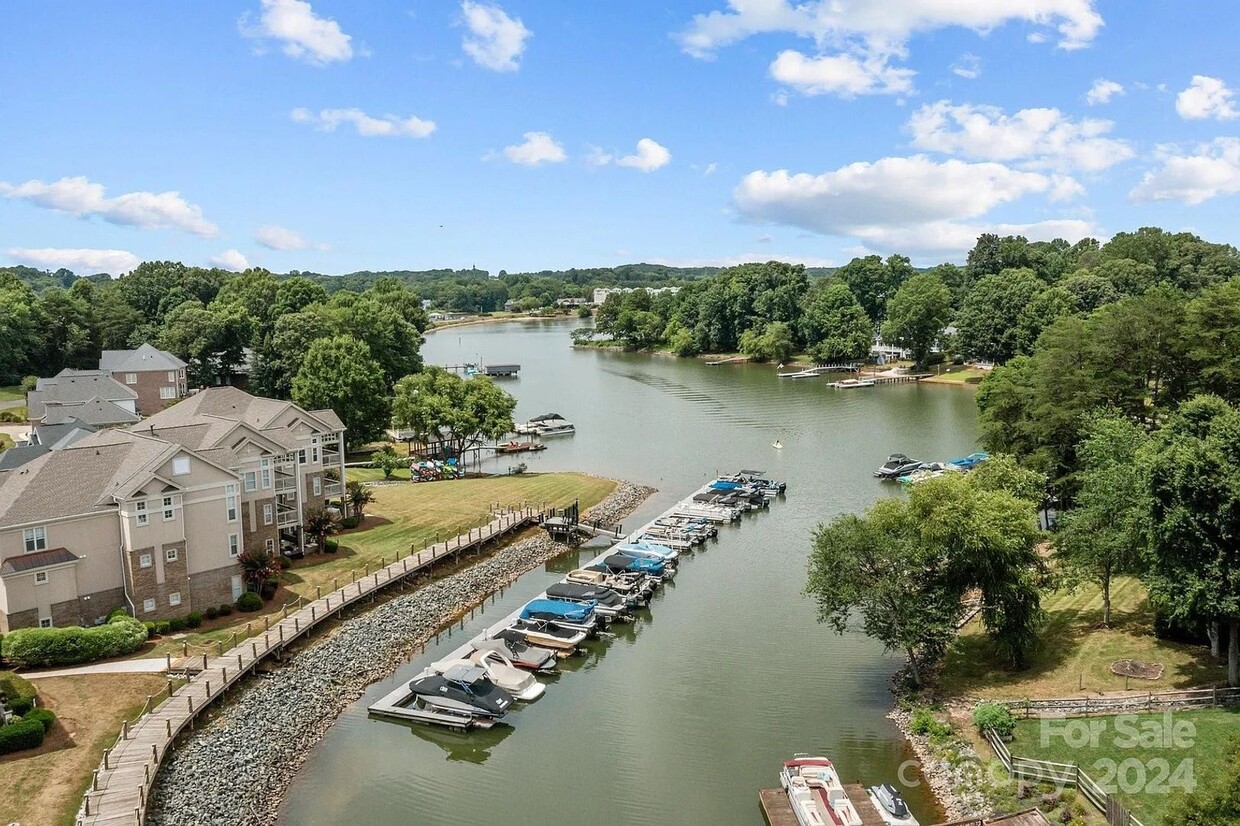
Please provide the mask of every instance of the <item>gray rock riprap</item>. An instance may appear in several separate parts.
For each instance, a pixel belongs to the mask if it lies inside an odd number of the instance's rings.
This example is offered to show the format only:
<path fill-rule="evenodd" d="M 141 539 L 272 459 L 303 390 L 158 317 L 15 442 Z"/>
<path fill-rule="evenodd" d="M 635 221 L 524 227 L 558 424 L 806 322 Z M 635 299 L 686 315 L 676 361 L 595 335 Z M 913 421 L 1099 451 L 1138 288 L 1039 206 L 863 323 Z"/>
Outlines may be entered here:
<path fill-rule="evenodd" d="M 903 733 L 919 759 L 922 775 L 950 820 L 954 821 L 990 815 L 991 811 L 986 792 L 990 782 L 984 765 L 970 745 L 957 738 L 950 751 L 937 749 L 926 737 L 915 733 L 910 728 L 911 714 L 896 708 L 887 715 Z"/>
<path fill-rule="evenodd" d="M 457 616 L 529 570 L 566 549 L 543 536 L 516 542 L 474 565 L 344 621 L 332 635 L 295 654 L 281 669 L 251 682 L 205 726 L 179 740 L 162 766 L 149 808 L 148 823 L 164 826 L 227 826 L 275 823 L 284 789 L 311 749 L 345 708 L 359 697 L 367 685 L 390 674 L 419 646 Z M 654 491 L 650 488 L 624 483 L 588 514 L 602 521 L 618 521 Z"/>

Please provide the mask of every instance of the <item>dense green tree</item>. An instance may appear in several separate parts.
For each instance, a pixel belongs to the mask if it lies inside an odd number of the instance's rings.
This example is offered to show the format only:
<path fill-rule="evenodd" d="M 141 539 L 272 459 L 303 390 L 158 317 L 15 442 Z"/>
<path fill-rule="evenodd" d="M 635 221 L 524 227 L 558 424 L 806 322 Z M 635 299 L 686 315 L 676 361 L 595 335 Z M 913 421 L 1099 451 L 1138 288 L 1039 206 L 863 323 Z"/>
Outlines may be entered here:
<path fill-rule="evenodd" d="M 271 314 L 276 319 L 287 314 L 299 312 L 313 304 L 324 303 L 327 299 L 327 292 L 321 285 L 304 277 L 296 276 L 291 278 L 280 280 L 276 286 Z"/>
<path fill-rule="evenodd" d="M 789 360 L 796 351 L 795 341 L 790 326 L 783 322 L 773 322 L 762 328 L 751 328 L 742 334 L 739 344 L 739 351 L 752 360 L 760 362 L 773 361 L 783 362 Z"/>
<path fill-rule="evenodd" d="M 1058 285 L 1071 296 L 1074 311 L 1088 313 L 1102 306 L 1119 300 L 1120 293 L 1109 279 L 1091 270 L 1081 270 L 1067 277 Z"/>
<path fill-rule="evenodd" d="M 1019 353 L 1033 353 L 1039 335 L 1058 318 L 1076 312 L 1076 302 L 1072 294 L 1060 286 L 1053 286 L 1039 292 L 1022 310 L 1017 320 L 1016 340 Z"/>
<path fill-rule="evenodd" d="M 1148 440 L 1146 432 L 1130 420 L 1114 412 L 1098 412 L 1088 417 L 1079 451 L 1081 470 L 1078 476 L 1079 488 L 1073 508 L 1063 516 L 1055 542 L 1056 558 L 1071 583 L 1087 581 L 1101 586 L 1103 602 L 1103 626 L 1110 625 L 1110 586 L 1114 575 L 1137 572 L 1146 539 L 1149 504 L 1148 485 L 1141 460 L 1141 453 Z"/>
<path fill-rule="evenodd" d="M 41 344 L 37 357 L 38 362 L 47 375 L 54 375 L 67 366 L 80 369 L 97 367 L 99 348 L 93 336 L 93 321 L 91 309 L 88 302 L 61 288 L 53 288 L 44 292 L 37 303 L 36 314 L 39 323 Z"/>
<path fill-rule="evenodd" d="M 239 307 L 231 305 L 206 307 L 191 299 L 167 313 L 157 340 L 159 346 L 187 362 L 187 382 L 193 387 L 207 387 L 229 382 L 238 366 L 244 361 L 244 350 L 252 335 L 252 319 Z"/>
<path fill-rule="evenodd" d="M 1236 277 L 1204 291 L 1187 305 L 1185 336 L 1192 368 L 1197 372 L 1197 382 L 1203 391 L 1215 394 L 1233 403 L 1240 402 L 1240 277 Z"/>
<path fill-rule="evenodd" d="M 846 285 L 834 280 L 821 282 L 814 288 L 807 300 L 800 324 L 802 339 L 816 361 L 826 364 L 841 361 L 863 360 L 869 353 L 873 342 L 873 323 Z"/>
<path fill-rule="evenodd" d="M 906 258 L 897 256 L 895 273 L 890 265 L 891 259 L 885 263 L 879 255 L 870 255 L 862 258 L 855 258 L 835 272 L 833 277 L 849 288 L 875 325 L 885 319 L 887 301 L 896 293 L 901 283 L 900 276 L 912 275 Z"/>
<path fill-rule="evenodd" d="M 250 380 L 256 392 L 274 398 L 286 399 L 291 397 L 293 381 L 312 343 L 335 334 L 336 328 L 329 318 L 319 312 L 305 311 L 282 315 L 277 318 L 270 338 L 257 350 Z"/>
<path fill-rule="evenodd" d="M 367 344 L 347 335 L 338 335 L 316 340 L 310 346 L 292 385 L 292 400 L 305 409 L 332 409 L 338 414 L 348 429 L 348 438 L 353 445 L 365 444 L 381 436 L 389 426 L 390 386 L 386 384 L 382 368 L 372 356 Z"/>
<path fill-rule="evenodd" d="M 914 362 L 918 365 L 924 365 L 928 356 L 939 339 L 951 316 L 951 291 L 936 275 L 920 274 L 908 279 L 888 303 L 887 318 L 882 327 L 884 342 L 898 344 L 911 352 Z"/>
<path fill-rule="evenodd" d="M 8 385 L 15 384 L 25 375 L 32 364 L 32 356 L 39 350 L 41 343 L 39 331 L 40 321 L 37 309 L 37 300 L 32 290 L 12 274 L 4 273 L 0 275 L 0 384 Z"/>
<path fill-rule="evenodd" d="M 404 377 L 396 385 L 393 406 L 393 419 L 398 427 L 411 430 L 422 443 L 443 442 L 452 456 L 463 456 L 465 451 L 480 444 L 483 439 L 497 439 L 512 431 L 516 400 L 486 377 L 480 376 L 464 379 L 437 366 L 432 366 L 418 374 Z"/>
<path fill-rule="evenodd" d="M 987 275 L 978 280 L 961 307 L 956 320 L 961 345 L 966 353 L 976 358 L 1001 364 L 1022 352 L 1022 345 L 1019 322 L 1030 303 L 1047 287 L 1031 269 L 1007 269 L 995 275 Z"/>

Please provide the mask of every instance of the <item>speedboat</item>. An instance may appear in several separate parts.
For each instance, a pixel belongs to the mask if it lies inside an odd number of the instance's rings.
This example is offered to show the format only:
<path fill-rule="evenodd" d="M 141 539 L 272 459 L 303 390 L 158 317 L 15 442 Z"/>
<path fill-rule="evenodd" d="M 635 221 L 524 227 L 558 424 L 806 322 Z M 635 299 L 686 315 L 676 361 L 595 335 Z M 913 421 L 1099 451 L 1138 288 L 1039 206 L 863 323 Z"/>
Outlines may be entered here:
<path fill-rule="evenodd" d="M 886 784 L 868 787 L 867 792 L 872 803 L 888 826 L 919 826 L 918 822 L 910 812 L 905 802 L 893 785 Z"/>
<path fill-rule="evenodd" d="M 518 700 L 531 701 L 541 696 L 546 687 L 536 680 L 533 675 L 516 667 L 501 651 L 503 645 L 497 645 L 489 649 L 484 648 L 473 651 L 468 658 L 444 660 L 433 663 L 429 668 L 442 675 L 456 668 L 480 667 L 491 681 L 501 689 L 510 693 Z"/>
<path fill-rule="evenodd" d="M 797 755 L 793 760 L 785 761 L 780 776 L 780 782 L 785 791 L 800 826 L 862 826 L 863 822 L 855 807 L 847 795 L 838 774 L 828 758 Z"/>
<path fill-rule="evenodd" d="M 511 630 L 521 634 L 528 644 L 558 651 L 571 651 L 587 639 L 588 631 L 562 628 L 545 620 L 533 619 L 518 619 L 509 628 L 501 630 L 496 636 L 500 636 L 506 631 Z"/>
<path fill-rule="evenodd" d="M 729 522 L 738 520 L 741 515 L 741 510 L 735 508 L 717 505 L 707 505 L 689 502 L 680 504 L 676 511 L 677 515 L 701 518 L 714 522 Z"/>
<path fill-rule="evenodd" d="M 535 599 L 526 605 L 520 612 L 520 619 L 528 621 L 544 621 L 563 629 L 589 633 L 594 631 L 598 624 L 598 617 L 595 611 L 595 604 L 591 602 L 580 604 L 554 599 Z"/>
<path fill-rule="evenodd" d="M 844 379 L 832 383 L 831 386 L 837 389 L 851 389 L 871 387 L 876 385 L 875 379 Z"/>
<path fill-rule="evenodd" d="M 475 641 L 471 644 L 475 650 L 496 650 L 501 652 L 517 667 L 538 672 L 552 672 L 556 670 L 556 653 L 551 649 L 530 645 L 521 631 L 510 628 L 501 630 L 491 637 Z"/>
<path fill-rule="evenodd" d="M 552 599 L 583 604 L 590 603 L 594 605 L 596 613 L 602 616 L 625 621 L 632 618 L 628 610 L 636 604 L 636 598 L 622 596 L 612 589 L 598 586 L 563 581 L 549 586 L 545 594 Z"/>
<path fill-rule="evenodd" d="M 908 474 L 920 468 L 924 463 L 920 460 L 913 460 L 903 454 L 898 453 L 890 455 L 885 463 L 874 472 L 874 476 L 883 479 L 897 479 L 901 476 Z"/>
<path fill-rule="evenodd" d="M 575 433 L 575 426 L 556 412 L 534 417 L 525 424 L 534 428 L 532 432 L 538 435 L 546 436 L 551 435 L 565 435 Z"/>
<path fill-rule="evenodd" d="M 942 476 L 950 472 L 963 473 L 964 469 L 949 463 L 937 462 L 925 462 L 917 469 L 908 474 L 897 477 L 899 481 L 903 484 L 913 484 Z"/>
<path fill-rule="evenodd" d="M 985 452 L 975 452 L 966 457 L 962 457 L 949 460 L 947 464 L 966 470 L 970 470 L 990 458 L 989 454 Z"/>
<path fill-rule="evenodd" d="M 609 588 L 626 597 L 632 599 L 638 606 L 648 601 L 655 585 L 642 574 L 616 574 L 582 568 L 571 571 L 564 577 L 566 582 Z"/>
<path fill-rule="evenodd" d="M 483 668 L 477 665 L 456 664 L 448 668 L 441 674 L 429 669 L 409 683 L 409 689 L 418 704 L 424 709 L 464 719 L 488 718 L 499 719 L 506 714 L 514 700 L 513 695 L 493 683 Z"/>

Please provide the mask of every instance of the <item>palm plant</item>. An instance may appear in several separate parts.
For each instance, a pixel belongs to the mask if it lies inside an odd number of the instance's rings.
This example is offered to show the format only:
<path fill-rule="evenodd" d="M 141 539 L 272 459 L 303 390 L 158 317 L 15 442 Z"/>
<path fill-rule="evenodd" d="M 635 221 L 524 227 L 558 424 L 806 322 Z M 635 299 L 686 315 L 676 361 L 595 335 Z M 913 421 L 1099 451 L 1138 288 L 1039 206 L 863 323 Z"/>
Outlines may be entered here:
<path fill-rule="evenodd" d="M 303 529 L 305 533 L 314 539 L 319 550 L 324 550 L 327 537 L 338 532 L 339 528 L 339 519 L 334 512 L 321 507 L 313 507 L 306 510 L 303 520 Z"/>
<path fill-rule="evenodd" d="M 374 501 L 374 495 L 370 488 L 358 481 L 350 481 L 346 487 L 346 497 L 351 513 L 356 516 L 359 521 L 364 519 L 364 508 Z"/>

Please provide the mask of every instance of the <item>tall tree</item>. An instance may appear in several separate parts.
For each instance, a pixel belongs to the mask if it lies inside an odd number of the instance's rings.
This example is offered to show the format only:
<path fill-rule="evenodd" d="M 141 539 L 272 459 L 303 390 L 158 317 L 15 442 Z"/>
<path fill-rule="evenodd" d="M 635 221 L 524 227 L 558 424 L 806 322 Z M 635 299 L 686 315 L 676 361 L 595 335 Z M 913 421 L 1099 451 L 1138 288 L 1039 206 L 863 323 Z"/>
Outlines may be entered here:
<path fill-rule="evenodd" d="M 819 363 L 828 363 L 861 359 L 869 355 L 873 342 L 874 326 L 868 315 L 845 284 L 833 279 L 819 282 L 809 295 L 800 323 L 801 338 Z"/>
<path fill-rule="evenodd" d="M 899 286 L 895 281 L 890 267 L 877 255 L 870 255 L 862 258 L 855 258 L 834 272 L 834 277 L 849 288 L 875 325 L 879 323 L 886 317 L 886 305 L 889 298 L 894 295 Z"/>
<path fill-rule="evenodd" d="M 994 275 L 987 275 L 976 282 L 960 309 L 956 322 L 962 346 L 974 357 L 1002 364 L 1021 352 L 1019 321 L 1026 308 L 1047 286 L 1029 269 L 1008 269 Z"/>
<path fill-rule="evenodd" d="M 355 445 L 365 444 L 383 435 L 389 424 L 390 392 L 381 367 L 372 357 L 366 344 L 350 336 L 342 335 L 315 340 L 310 346 L 292 385 L 292 400 L 305 409 L 332 409 L 338 414 L 348 429 L 348 440 Z"/>
<path fill-rule="evenodd" d="M 887 319 L 882 328 L 884 341 L 888 343 L 897 343 L 910 351 L 916 364 L 923 365 L 950 318 L 951 310 L 951 291 L 937 276 L 928 274 L 914 275 L 904 283 L 888 304 Z"/>
<path fill-rule="evenodd" d="M 1187 306 L 1186 329 L 1190 360 L 1197 373 L 1201 389 L 1233 402 L 1240 402 L 1240 276 L 1204 291 Z"/>
<path fill-rule="evenodd" d="M 497 439 L 512 431 L 514 424 L 512 418 L 516 400 L 486 377 L 478 376 L 464 379 L 439 367 L 432 366 L 417 374 L 404 377 L 396 385 L 393 406 L 393 419 L 398 427 L 410 429 L 423 443 L 444 442 L 452 456 L 459 456 L 485 439 Z"/>

